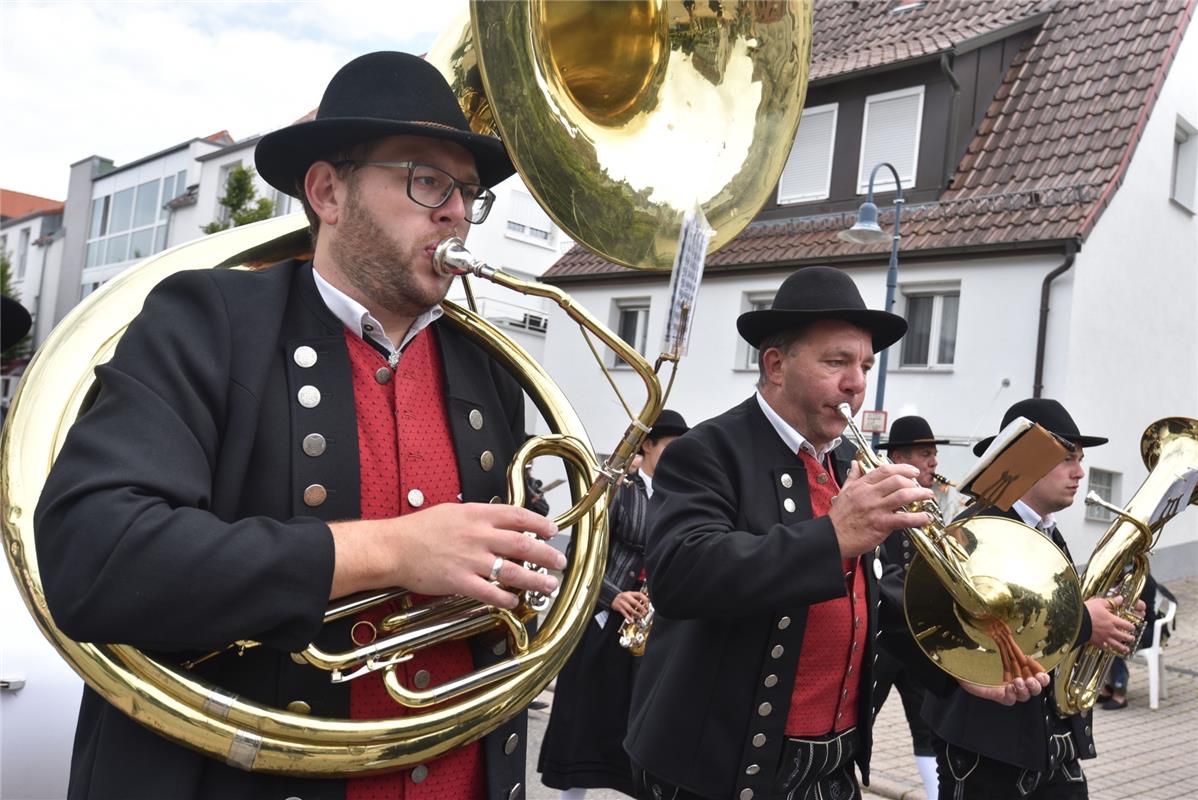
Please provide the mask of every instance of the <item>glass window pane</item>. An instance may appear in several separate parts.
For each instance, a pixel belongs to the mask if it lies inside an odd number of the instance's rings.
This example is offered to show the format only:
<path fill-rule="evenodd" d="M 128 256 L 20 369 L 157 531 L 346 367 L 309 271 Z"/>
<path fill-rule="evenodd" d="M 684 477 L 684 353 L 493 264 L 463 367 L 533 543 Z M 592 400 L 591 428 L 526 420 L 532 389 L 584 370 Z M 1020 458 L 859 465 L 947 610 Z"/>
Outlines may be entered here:
<path fill-rule="evenodd" d="M 110 196 L 103 196 L 105 197 L 93 199 L 91 209 L 91 217 L 88 235 L 88 238 L 96 238 L 105 234 L 106 214 L 108 207 Z"/>
<path fill-rule="evenodd" d="M 153 224 L 157 217 L 157 211 L 159 191 L 159 180 L 154 180 L 142 184 L 137 187 L 136 199 L 132 227 L 138 228 Z"/>
<path fill-rule="evenodd" d="M 186 169 L 177 173 L 175 183 L 174 197 L 177 197 L 185 193 L 187 186 Z"/>
<path fill-rule="evenodd" d="M 154 247 L 154 252 L 156 253 L 165 249 L 166 241 L 167 225 L 164 224 L 157 226 L 156 231 Z"/>
<path fill-rule="evenodd" d="M 950 294 L 942 296 L 940 336 L 937 363 L 942 364 L 954 364 L 959 298 L 959 294 Z"/>
<path fill-rule="evenodd" d="M 145 228 L 132 234 L 130 238 L 129 257 L 135 259 L 147 257 L 152 254 L 152 250 L 154 238 L 154 228 Z"/>
<path fill-rule="evenodd" d="M 901 365 L 926 365 L 928 357 L 932 308 L 934 298 L 930 296 L 913 296 L 907 298 L 907 314 L 908 330 L 906 335 L 902 340 Z"/>
<path fill-rule="evenodd" d="M 174 187 L 175 185 L 175 175 L 169 175 L 163 179 L 162 183 L 163 187 L 162 192 L 162 200 L 163 206 L 168 201 L 175 197 Z"/>
<path fill-rule="evenodd" d="M 128 233 L 108 238 L 105 257 L 103 264 L 109 264 L 120 262 L 127 259 L 129 237 Z"/>
<path fill-rule="evenodd" d="M 109 232 L 121 232 L 129 229 L 132 216 L 134 201 L 134 190 L 132 187 L 113 194 L 112 211 L 108 228 Z"/>
<path fill-rule="evenodd" d="M 103 253 L 105 244 L 102 240 L 89 243 L 86 247 L 85 268 L 93 267 L 98 265 L 100 261 L 100 255 Z"/>
<path fill-rule="evenodd" d="M 618 329 L 618 333 L 623 340 L 634 347 L 636 347 L 637 323 L 638 309 L 621 309 L 619 318 Z"/>

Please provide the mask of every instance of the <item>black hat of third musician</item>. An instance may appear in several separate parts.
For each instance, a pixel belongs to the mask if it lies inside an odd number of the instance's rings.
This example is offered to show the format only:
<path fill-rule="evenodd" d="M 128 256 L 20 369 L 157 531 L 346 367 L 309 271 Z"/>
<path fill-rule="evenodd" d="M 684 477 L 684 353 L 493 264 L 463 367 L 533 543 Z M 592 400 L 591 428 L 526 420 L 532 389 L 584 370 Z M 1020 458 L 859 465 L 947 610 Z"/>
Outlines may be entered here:
<path fill-rule="evenodd" d="M 936 439 L 928 423 L 924 418 L 917 416 L 905 416 L 895 420 L 892 424 L 889 436 L 886 442 L 879 445 L 879 449 L 892 449 L 922 445 L 949 443 L 947 439 Z"/>
<path fill-rule="evenodd" d="M 1082 447 L 1091 447 L 1107 443 L 1107 438 L 1080 434 L 1077 425 L 1062 404 L 1055 400 L 1044 398 L 1031 398 L 1014 403 L 1007 411 L 999 428 L 1000 430 L 1019 417 L 1024 417 L 1063 439 Z M 974 454 L 980 457 L 996 437 L 991 436 L 981 440 L 973 448 Z"/>
<path fill-rule="evenodd" d="M 770 309 L 755 310 L 741 314 L 737 321 L 738 332 L 747 342 L 757 348 L 768 335 L 803 327 L 812 322 L 824 319 L 842 320 L 858 325 L 871 333 L 874 353 L 884 349 L 903 337 L 908 325 L 902 317 L 883 311 L 867 308 L 853 279 L 839 269 L 823 266 L 813 266 L 800 269 L 787 278 L 778 289 Z"/>
<path fill-rule="evenodd" d="M 19 302 L 7 296 L 2 296 L 0 307 L 0 350 L 7 350 L 18 343 L 28 332 L 32 323 L 31 315 Z"/>
<path fill-rule="evenodd" d="M 259 174 L 272 186 L 296 197 L 302 194 L 303 179 L 312 163 L 355 145 L 393 135 L 402 135 L 441 139 L 457 143 L 474 154 L 481 184 L 492 187 L 515 172 L 503 144 L 498 138 L 473 132 L 451 88 L 436 67 L 419 57 L 402 52 L 384 51 L 360 56 L 342 67 L 330 81 L 313 120 L 294 124 L 263 136 L 256 148 L 255 161 Z"/>
<path fill-rule="evenodd" d="M 652 426 L 647 438 L 656 439 L 663 436 L 680 436 L 688 432 L 690 428 L 680 413 L 669 409 L 663 409 Z"/>

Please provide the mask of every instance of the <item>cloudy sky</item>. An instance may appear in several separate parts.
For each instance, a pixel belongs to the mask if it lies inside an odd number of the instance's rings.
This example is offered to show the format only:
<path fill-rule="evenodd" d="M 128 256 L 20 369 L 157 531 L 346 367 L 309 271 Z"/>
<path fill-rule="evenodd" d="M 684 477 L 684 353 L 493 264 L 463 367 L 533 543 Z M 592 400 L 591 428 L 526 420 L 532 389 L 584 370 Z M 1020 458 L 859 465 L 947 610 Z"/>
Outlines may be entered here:
<path fill-rule="evenodd" d="M 65 200 L 70 164 L 93 155 L 107 157 L 119 165 L 194 138 L 225 130 L 238 140 L 288 124 L 314 108 L 335 70 L 356 55 L 386 48 L 422 53 L 451 22 L 459 5 L 457 0 L 304 0 L 268 2 L 27 2 L 0 0 L 0 187 Z"/>

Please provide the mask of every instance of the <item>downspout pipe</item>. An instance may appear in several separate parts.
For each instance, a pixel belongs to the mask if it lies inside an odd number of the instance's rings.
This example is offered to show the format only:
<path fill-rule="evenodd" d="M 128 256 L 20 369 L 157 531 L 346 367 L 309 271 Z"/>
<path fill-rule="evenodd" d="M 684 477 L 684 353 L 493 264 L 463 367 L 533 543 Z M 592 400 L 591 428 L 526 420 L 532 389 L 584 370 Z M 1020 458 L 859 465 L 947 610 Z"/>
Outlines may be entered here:
<path fill-rule="evenodd" d="M 1073 266 L 1077 249 L 1076 240 L 1069 240 L 1065 247 L 1065 259 L 1061 264 L 1046 275 L 1042 283 L 1035 360 L 1035 368 L 1033 386 L 1033 398 L 1041 398 L 1044 386 L 1043 377 L 1046 346 L 1046 333 L 1049 310 L 1049 300 L 1052 282 Z"/>
<path fill-rule="evenodd" d="M 948 117 L 949 123 L 943 166 L 942 183 L 943 187 L 950 187 L 955 171 L 958 157 L 956 153 L 958 134 L 958 122 L 957 118 L 961 85 L 958 79 L 953 72 L 948 52 L 940 54 L 939 62 L 940 70 L 952 87 L 952 92 Z"/>

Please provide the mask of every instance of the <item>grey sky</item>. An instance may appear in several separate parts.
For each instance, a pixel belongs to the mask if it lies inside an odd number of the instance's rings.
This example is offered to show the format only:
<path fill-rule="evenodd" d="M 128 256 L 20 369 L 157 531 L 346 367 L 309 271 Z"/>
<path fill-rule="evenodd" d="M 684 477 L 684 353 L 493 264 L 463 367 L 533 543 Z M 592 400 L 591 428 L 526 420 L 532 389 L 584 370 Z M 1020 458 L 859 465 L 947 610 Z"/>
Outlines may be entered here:
<path fill-rule="evenodd" d="M 239 140 L 286 124 L 314 108 L 335 69 L 357 55 L 386 48 L 422 53 L 452 20 L 461 3 L 448 0 L 257 2 L 0 2 L 0 187 L 65 200 L 70 163 L 98 154 L 122 164 L 187 140 L 226 129 Z"/>

